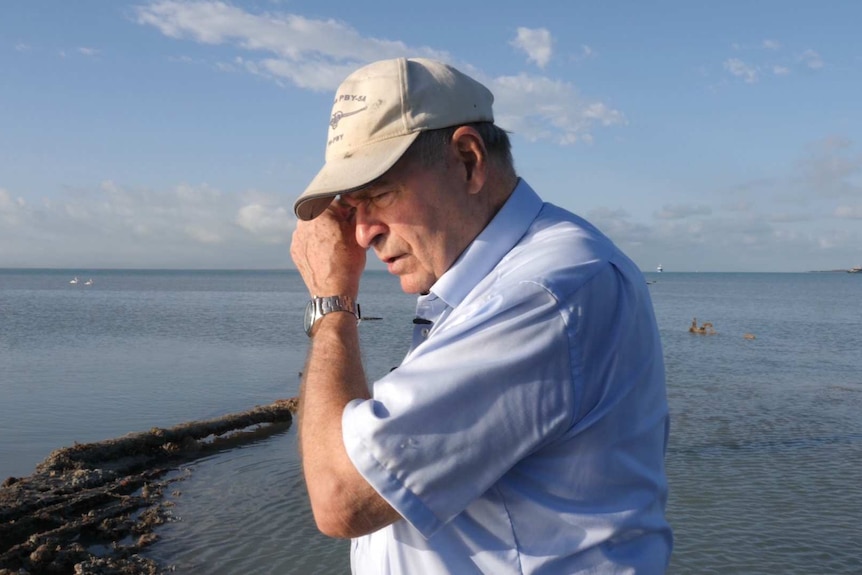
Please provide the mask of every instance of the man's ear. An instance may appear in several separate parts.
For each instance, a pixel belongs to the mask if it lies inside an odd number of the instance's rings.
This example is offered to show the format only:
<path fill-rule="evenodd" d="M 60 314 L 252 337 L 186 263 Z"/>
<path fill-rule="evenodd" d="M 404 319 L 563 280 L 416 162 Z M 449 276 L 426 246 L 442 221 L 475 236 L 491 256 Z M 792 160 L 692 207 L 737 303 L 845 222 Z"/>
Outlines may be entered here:
<path fill-rule="evenodd" d="M 453 134 L 451 142 L 458 163 L 463 171 L 464 180 L 469 194 L 477 194 L 484 186 L 488 176 L 488 164 L 487 151 L 480 135 L 475 129 L 469 126 L 460 126 Z"/>

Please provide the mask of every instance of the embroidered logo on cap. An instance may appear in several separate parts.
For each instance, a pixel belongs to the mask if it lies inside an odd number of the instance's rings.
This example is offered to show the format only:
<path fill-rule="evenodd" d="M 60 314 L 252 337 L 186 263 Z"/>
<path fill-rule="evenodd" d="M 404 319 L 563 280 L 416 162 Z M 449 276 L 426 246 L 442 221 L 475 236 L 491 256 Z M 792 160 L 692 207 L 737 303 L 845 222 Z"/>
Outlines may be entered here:
<path fill-rule="evenodd" d="M 350 112 L 335 111 L 332 115 L 330 125 L 332 129 L 336 129 L 339 123 L 343 118 L 351 116 L 361 112 L 367 109 L 367 105 L 361 108 Z"/>

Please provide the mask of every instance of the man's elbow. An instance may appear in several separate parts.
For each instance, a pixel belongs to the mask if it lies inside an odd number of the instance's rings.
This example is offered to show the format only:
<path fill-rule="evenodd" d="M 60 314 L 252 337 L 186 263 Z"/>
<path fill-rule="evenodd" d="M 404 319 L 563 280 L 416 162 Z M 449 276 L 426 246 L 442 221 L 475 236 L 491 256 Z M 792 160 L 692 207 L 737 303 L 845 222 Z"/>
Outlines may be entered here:
<path fill-rule="evenodd" d="M 373 519 L 364 515 L 362 511 L 351 509 L 350 504 L 344 506 L 329 504 L 311 504 L 316 525 L 319 531 L 325 535 L 333 538 L 348 539 L 363 536 L 379 529 L 382 525 L 377 524 Z"/>
<path fill-rule="evenodd" d="M 359 473 L 345 456 L 341 466 L 331 464 L 324 468 L 316 467 L 314 473 L 309 472 L 309 466 L 305 468 L 306 484 L 314 518 L 318 529 L 325 535 L 335 538 L 353 538 L 369 534 L 402 518 L 397 511 L 389 505 Z"/>

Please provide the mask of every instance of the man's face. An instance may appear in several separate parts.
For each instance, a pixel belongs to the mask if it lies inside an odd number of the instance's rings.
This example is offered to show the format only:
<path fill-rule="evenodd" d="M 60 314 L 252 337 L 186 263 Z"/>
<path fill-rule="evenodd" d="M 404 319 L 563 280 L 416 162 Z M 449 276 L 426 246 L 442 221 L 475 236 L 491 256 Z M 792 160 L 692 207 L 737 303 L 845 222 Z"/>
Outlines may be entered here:
<path fill-rule="evenodd" d="M 402 290 L 408 293 L 425 293 L 450 266 L 474 237 L 466 215 L 467 192 L 458 171 L 461 166 L 455 162 L 428 168 L 413 162 L 400 162 L 370 187 L 342 197 L 340 202 L 354 208 L 356 242 L 366 249 L 373 248 L 378 258 L 386 264 L 389 272 L 400 277 Z"/>

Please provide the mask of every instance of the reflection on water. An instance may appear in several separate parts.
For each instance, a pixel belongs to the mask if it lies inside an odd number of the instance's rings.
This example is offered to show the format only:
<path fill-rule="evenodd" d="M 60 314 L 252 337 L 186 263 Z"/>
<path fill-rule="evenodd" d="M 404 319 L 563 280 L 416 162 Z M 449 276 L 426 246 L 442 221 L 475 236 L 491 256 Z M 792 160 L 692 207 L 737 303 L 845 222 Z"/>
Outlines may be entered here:
<path fill-rule="evenodd" d="M 859 294 L 859 287 L 832 276 L 797 275 L 738 276 L 722 274 L 680 276 L 673 274 L 652 287 L 666 353 L 672 428 L 667 464 L 671 490 L 668 511 L 676 537 L 670 573 L 759 574 L 862 573 L 862 556 L 858 544 L 862 514 L 862 483 L 851 478 L 858 477 L 862 460 L 862 380 L 858 368 L 858 349 L 862 348 L 862 317 L 849 303 Z M 686 333 L 682 328 L 694 316 L 715 323 L 718 336 L 704 337 Z M 756 333 L 755 341 L 742 338 L 745 332 Z"/>
<path fill-rule="evenodd" d="M 314 525 L 296 452 L 295 429 L 260 443 L 190 464 L 190 477 L 175 486 L 181 492 L 171 495 L 175 520 L 159 530 L 160 542 L 146 554 L 164 564 L 174 565 L 177 573 L 235 574 L 239 573 L 282 574 L 349 573 L 349 542 L 330 539 L 320 534 Z"/>

